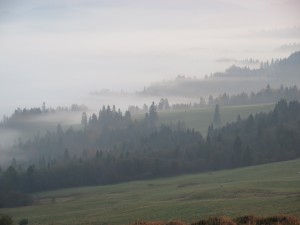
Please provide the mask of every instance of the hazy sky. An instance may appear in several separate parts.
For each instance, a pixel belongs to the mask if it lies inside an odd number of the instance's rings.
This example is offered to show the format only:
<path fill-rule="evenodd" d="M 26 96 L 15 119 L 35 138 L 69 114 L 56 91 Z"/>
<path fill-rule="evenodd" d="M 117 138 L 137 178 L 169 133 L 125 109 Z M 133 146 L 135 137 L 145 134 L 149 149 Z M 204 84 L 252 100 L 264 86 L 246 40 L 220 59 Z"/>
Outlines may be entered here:
<path fill-rule="evenodd" d="M 106 88 L 118 91 L 122 89 L 127 91 L 140 90 L 152 82 L 171 78 L 180 74 L 190 76 L 202 77 L 206 74 L 222 70 L 229 65 L 217 65 L 214 60 L 224 57 L 242 59 L 251 57 L 264 60 L 274 57 L 286 57 L 290 53 L 275 51 L 282 45 L 300 42 L 300 0 L 253 0 L 249 1 L 233 0 L 94 0 L 19 0 L 0 0 L 0 116 L 16 107 L 39 106 L 44 101 L 54 105 L 66 105 L 73 102 L 82 103 L 89 92 Z"/>

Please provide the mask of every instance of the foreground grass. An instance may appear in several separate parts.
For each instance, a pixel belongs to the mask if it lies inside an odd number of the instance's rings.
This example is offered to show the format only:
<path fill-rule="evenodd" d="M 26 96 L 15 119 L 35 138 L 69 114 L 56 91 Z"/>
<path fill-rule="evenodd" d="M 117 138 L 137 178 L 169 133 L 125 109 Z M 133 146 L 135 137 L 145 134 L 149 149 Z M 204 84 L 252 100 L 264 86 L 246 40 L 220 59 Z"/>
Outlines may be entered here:
<path fill-rule="evenodd" d="M 66 189 L 36 194 L 37 201 L 35 205 L 26 207 L 0 209 L 0 213 L 10 214 L 16 222 L 23 218 L 27 218 L 31 224 L 130 224 L 137 220 L 152 221 L 162 220 L 167 221 L 179 219 L 188 222 L 192 222 L 204 218 L 221 215 L 236 217 L 244 215 L 252 215 L 265 216 L 279 214 L 285 214 L 300 217 L 300 159 L 291 161 L 238 169 L 190 175 L 161 179 L 132 182 L 114 185 Z"/>
<path fill-rule="evenodd" d="M 194 222 L 190 225 L 300 225 L 300 220 L 299 220 L 295 217 L 288 216 L 282 215 L 278 215 L 276 216 L 266 217 L 244 216 L 235 218 L 223 217 L 225 216 L 219 217 L 212 217 Z M 153 221 L 147 222 L 149 221 L 138 221 L 133 224 L 134 225 L 188 225 L 190 224 L 185 222 L 178 220 L 174 221 L 165 222 L 161 221 Z"/>

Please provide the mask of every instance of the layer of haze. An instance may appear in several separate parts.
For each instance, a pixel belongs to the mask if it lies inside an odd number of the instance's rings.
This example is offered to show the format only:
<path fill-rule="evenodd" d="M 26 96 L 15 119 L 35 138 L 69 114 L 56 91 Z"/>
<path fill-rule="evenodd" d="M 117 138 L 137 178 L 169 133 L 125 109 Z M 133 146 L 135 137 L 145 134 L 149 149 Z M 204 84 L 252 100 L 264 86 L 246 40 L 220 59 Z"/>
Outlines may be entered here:
<path fill-rule="evenodd" d="M 83 1 L 69 0 L 30 0 L 26 1 L 0 0 L 0 116 L 11 113 L 14 108 L 21 107 L 40 106 L 43 101 L 53 106 L 87 102 L 92 101 L 89 92 L 104 89 L 118 91 L 123 90 L 131 92 L 141 90 L 152 82 L 173 78 L 179 74 L 189 76 L 203 77 L 207 74 L 223 70 L 230 65 L 214 62 L 219 58 L 224 58 L 269 60 L 273 58 L 288 56 L 287 52 L 275 51 L 281 46 L 295 43 L 299 45 L 300 35 L 300 3 L 296 0 L 255 0 L 249 1 L 227 0 L 150 0 L 87 0 Z"/>

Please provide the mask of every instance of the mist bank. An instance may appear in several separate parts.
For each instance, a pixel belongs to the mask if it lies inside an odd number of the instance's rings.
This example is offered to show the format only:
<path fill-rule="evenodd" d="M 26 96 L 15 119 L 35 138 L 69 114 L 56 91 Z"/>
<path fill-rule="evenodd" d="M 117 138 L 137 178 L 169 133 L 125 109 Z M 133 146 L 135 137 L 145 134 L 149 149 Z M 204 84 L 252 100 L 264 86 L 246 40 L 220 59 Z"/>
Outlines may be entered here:
<path fill-rule="evenodd" d="M 69 107 L 64 107 L 60 106 L 55 108 L 47 107 L 45 101 L 41 107 L 25 108 L 17 108 L 11 115 L 7 116 L 5 115 L 0 123 L 0 140 L 1 162 L 6 161 L 4 156 L 11 155 L 15 154 L 12 152 L 15 146 L 17 146 L 21 143 L 37 137 L 45 135 L 47 132 L 56 130 L 57 125 L 59 124 L 64 127 L 68 127 L 72 126 L 76 129 L 78 122 L 80 125 L 79 119 L 83 111 L 88 111 L 88 109 L 85 105 L 81 105 L 73 104 Z"/>
<path fill-rule="evenodd" d="M 205 77 L 204 79 L 199 79 L 195 77 L 186 77 L 182 75 L 178 75 L 176 79 L 172 80 L 155 83 L 141 91 L 137 94 L 144 96 L 181 97 L 199 98 L 202 96 L 208 97 L 210 95 L 218 95 L 221 91 L 230 94 L 236 94 L 240 92 L 248 92 L 257 91 L 267 86 L 268 84 L 274 87 L 297 85 L 299 86 L 300 82 L 299 76 L 300 66 L 300 52 L 295 52 L 287 58 L 268 61 L 263 63 L 261 61 L 259 68 L 251 69 L 247 66 L 241 67 L 233 65 L 224 72 L 215 73 Z"/>

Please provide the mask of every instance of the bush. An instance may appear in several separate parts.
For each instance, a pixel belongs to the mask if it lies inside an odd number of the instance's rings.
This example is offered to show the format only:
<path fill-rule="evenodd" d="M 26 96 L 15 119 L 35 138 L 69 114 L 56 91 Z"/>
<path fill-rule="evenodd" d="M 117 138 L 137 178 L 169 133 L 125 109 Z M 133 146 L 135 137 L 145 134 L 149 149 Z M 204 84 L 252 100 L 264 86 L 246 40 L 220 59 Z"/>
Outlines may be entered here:
<path fill-rule="evenodd" d="M 255 217 L 250 215 L 251 216 L 245 216 L 239 217 L 235 219 L 236 223 L 240 225 L 256 225 L 256 222 L 258 218 Z"/>
<path fill-rule="evenodd" d="M 256 224 L 257 225 L 300 225 L 300 223 L 297 219 L 297 218 L 290 216 L 272 216 L 274 217 L 270 217 L 257 219 Z"/>
<path fill-rule="evenodd" d="M 168 225 L 186 225 L 188 224 L 182 221 L 177 220 L 175 221 L 171 221 L 165 224 Z"/>
<path fill-rule="evenodd" d="M 1 214 L 3 215 L 0 215 L 0 225 L 12 225 L 13 224 L 13 220 L 12 220 L 11 216 L 5 214 Z"/>
<path fill-rule="evenodd" d="M 18 224 L 21 225 L 27 225 L 28 223 L 28 219 L 27 219 L 23 218 L 25 219 L 20 220 Z"/>
<path fill-rule="evenodd" d="M 234 221 L 227 217 L 210 217 L 209 219 L 205 220 L 201 220 L 197 222 L 192 224 L 193 225 L 237 225 Z"/>
<path fill-rule="evenodd" d="M 165 223 L 161 221 L 137 221 L 132 225 L 164 225 Z"/>
<path fill-rule="evenodd" d="M 296 218 L 291 216 L 286 216 L 276 215 L 278 216 L 266 217 L 261 217 L 247 216 L 237 217 L 237 218 L 233 220 L 227 217 L 212 217 L 206 220 L 201 220 L 197 222 L 192 224 L 193 225 L 300 225 L 300 221 Z"/>

